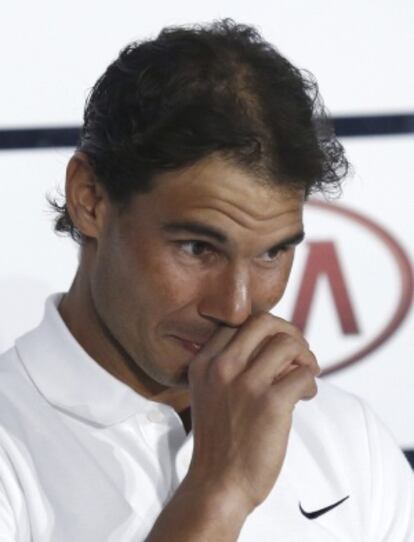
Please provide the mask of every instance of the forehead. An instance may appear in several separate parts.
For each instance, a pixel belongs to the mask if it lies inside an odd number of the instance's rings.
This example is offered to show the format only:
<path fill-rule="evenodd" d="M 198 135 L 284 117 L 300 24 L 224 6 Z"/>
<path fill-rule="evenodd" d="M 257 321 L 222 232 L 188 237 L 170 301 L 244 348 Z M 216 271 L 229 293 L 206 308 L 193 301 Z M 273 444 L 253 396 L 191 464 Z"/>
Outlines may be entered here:
<path fill-rule="evenodd" d="M 234 220 L 242 223 L 270 221 L 287 213 L 301 211 L 304 200 L 304 192 L 266 183 L 256 177 L 251 173 L 223 159 L 215 157 L 211 157 L 183 170 L 164 173 L 155 179 L 153 188 L 149 195 L 156 202 L 159 210 L 167 213 L 180 214 L 195 211 L 209 210 L 217 215 L 230 215 Z"/>
<path fill-rule="evenodd" d="M 135 216 L 149 216 L 164 221 L 181 219 L 202 221 L 234 232 L 238 230 L 249 230 L 262 234 L 272 233 L 281 229 L 298 228 L 301 224 L 304 192 L 300 190 L 287 189 L 282 186 L 265 184 L 252 174 L 219 157 L 210 157 L 182 170 L 166 172 L 158 176 L 154 181 L 152 190 L 148 193 L 136 195 L 133 205 L 136 209 Z"/>

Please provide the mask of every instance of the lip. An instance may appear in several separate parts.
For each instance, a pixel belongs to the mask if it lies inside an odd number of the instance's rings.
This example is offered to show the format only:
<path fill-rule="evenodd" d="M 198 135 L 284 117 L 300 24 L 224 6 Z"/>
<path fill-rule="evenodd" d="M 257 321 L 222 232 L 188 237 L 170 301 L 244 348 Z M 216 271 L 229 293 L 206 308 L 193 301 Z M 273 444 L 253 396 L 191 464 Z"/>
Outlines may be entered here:
<path fill-rule="evenodd" d="M 197 343 L 197 342 L 185 339 L 175 336 L 170 336 L 173 338 L 178 342 L 187 350 L 193 353 L 193 354 L 197 354 L 202 348 L 205 345 L 202 343 Z"/>

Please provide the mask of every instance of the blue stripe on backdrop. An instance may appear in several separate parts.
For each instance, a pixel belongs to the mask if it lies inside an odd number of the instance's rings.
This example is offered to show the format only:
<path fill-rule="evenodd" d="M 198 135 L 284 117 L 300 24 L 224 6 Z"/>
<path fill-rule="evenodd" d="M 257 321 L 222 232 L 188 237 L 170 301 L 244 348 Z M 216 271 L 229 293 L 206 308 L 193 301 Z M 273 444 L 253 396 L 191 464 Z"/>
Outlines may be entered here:
<path fill-rule="evenodd" d="M 410 463 L 413 469 L 414 469 L 414 450 L 404 450 L 405 455 L 408 460 Z"/>
<path fill-rule="evenodd" d="M 414 134 L 414 114 L 400 114 L 396 115 L 382 115 L 348 116 L 334 118 L 335 131 L 339 137 L 371 136 L 409 134 Z M 0 129 L 0 149 L 26 149 L 56 147 L 76 147 L 79 135 L 79 127 L 40 127 L 34 128 Z"/>
<path fill-rule="evenodd" d="M 25 149 L 35 149 L 55 147 L 74 147 L 78 142 L 80 127 L 50 127 L 7 129 L 0 129 L 0 150 Z M 414 134 L 414 114 L 347 116 L 334 118 L 334 122 L 336 134 L 341 137 L 372 136 Z M 414 450 L 403 451 L 414 470 Z"/>
<path fill-rule="evenodd" d="M 354 116 L 336 117 L 334 120 L 336 134 L 340 137 L 365 136 L 390 135 L 414 134 L 414 114 L 400 114 L 398 115 L 380 115 Z"/>
<path fill-rule="evenodd" d="M 28 128 L 8 129 L 0 130 L 0 150 L 25 149 L 35 149 L 55 147 L 75 147 L 78 141 L 80 131 L 80 127 L 67 127 L 51 128 L 44 127 L 40 128 Z"/>

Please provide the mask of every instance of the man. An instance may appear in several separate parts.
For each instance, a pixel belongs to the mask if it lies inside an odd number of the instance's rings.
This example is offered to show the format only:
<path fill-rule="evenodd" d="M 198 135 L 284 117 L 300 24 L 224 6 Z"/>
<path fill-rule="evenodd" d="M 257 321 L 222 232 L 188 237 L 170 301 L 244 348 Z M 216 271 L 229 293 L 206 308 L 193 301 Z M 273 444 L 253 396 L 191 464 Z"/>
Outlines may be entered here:
<path fill-rule="evenodd" d="M 88 102 L 79 146 L 67 167 L 66 200 L 58 209 L 57 231 L 68 232 L 80 243 L 80 264 L 70 291 L 49 297 L 41 326 L 17 340 L 15 347 L 0 358 L 0 541 L 104 542 L 146 540 L 150 542 L 311 541 L 413 541 L 413 482 L 411 470 L 392 438 L 362 401 L 316 379 L 319 367 L 305 339 L 293 325 L 269 313 L 284 294 L 296 246 L 303 238 L 302 209 L 311 191 L 337 188 L 348 167 L 342 148 L 329 129 L 313 80 L 296 69 L 253 29 L 227 20 L 204 26 L 164 29 L 156 39 L 128 46 L 95 85 Z"/>

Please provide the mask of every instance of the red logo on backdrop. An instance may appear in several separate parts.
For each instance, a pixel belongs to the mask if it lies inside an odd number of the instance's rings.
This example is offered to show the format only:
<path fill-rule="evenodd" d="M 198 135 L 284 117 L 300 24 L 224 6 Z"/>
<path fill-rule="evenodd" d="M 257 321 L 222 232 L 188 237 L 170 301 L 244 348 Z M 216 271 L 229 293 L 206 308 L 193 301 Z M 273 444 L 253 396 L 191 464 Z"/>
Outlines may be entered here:
<path fill-rule="evenodd" d="M 301 282 L 293 311 L 292 321 L 304 332 L 309 320 L 310 311 L 319 279 L 323 277 L 327 279 L 342 333 L 346 335 L 355 335 L 360 333 L 360 328 L 349 293 L 342 266 L 337 253 L 335 241 L 324 241 L 322 242 L 308 242 L 309 249 Z M 357 212 L 338 205 L 312 200 L 307 205 L 322 211 L 339 215 L 366 229 L 379 240 L 397 265 L 400 281 L 399 296 L 394 310 L 377 335 L 351 355 L 336 361 L 323 371 L 323 375 L 342 369 L 362 359 L 383 344 L 399 327 L 407 315 L 412 303 L 414 291 L 413 271 L 409 258 L 397 240 L 381 226 Z"/>

